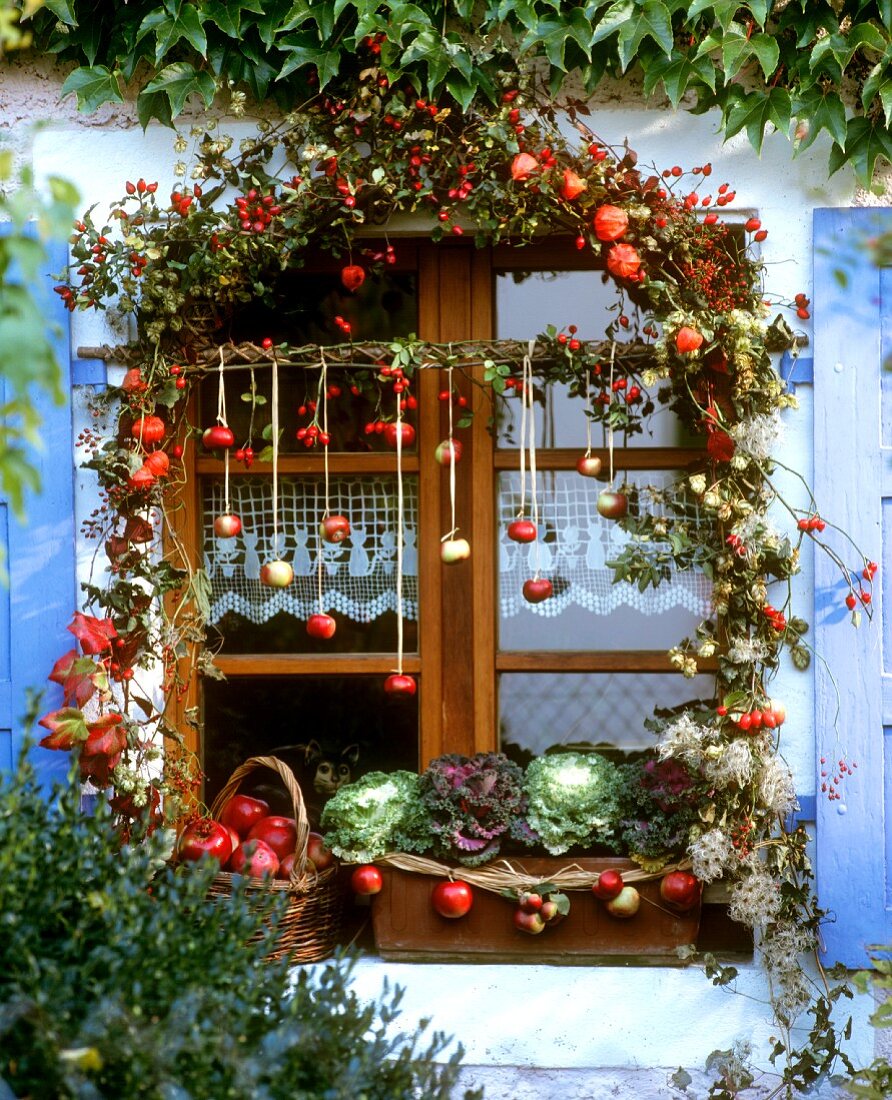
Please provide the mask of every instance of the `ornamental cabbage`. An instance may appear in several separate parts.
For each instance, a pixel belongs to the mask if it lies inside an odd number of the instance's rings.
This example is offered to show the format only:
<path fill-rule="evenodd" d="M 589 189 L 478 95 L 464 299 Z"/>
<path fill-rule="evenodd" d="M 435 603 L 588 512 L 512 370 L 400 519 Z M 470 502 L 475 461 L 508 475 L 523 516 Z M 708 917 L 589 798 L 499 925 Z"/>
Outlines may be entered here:
<path fill-rule="evenodd" d="M 431 762 L 420 781 L 420 792 L 434 839 L 434 851 L 437 856 L 453 859 L 466 866 L 479 865 L 495 857 L 506 834 L 521 838 L 529 835 L 524 826 L 525 801 L 522 786 L 523 770 L 501 753 L 481 753 L 470 758 L 455 754 L 444 755 Z"/>
<path fill-rule="evenodd" d="M 622 783 L 618 770 L 610 761 L 596 753 L 567 752 L 550 755 L 532 760 L 527 767 L 524 786 L 528 800 L 527 820 L 548 852 L 558 855 L 575 846 L 591 847 L 598 844 L 615 847 L 614 831 L 618 818 L 620 792 Z"/>
<path fill-rule="evenodd" d="M 392 773 L 372 772 L 352 783 L 342 786 L 324 807 L 321 823 L 326 843 L 339 858 L 349 863 L 368 863 L 394 849 L 421 848 L 429 845 L 431 840 L 420 805 L 419 776 L 407 771 L 396 771 Z"/>

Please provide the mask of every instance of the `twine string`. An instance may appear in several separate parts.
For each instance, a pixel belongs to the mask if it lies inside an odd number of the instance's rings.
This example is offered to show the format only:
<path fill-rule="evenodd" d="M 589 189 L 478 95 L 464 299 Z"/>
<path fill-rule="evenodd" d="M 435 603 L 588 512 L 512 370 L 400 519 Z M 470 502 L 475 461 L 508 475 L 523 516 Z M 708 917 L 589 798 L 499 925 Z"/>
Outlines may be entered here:
<path fill-rule="evenodd" d="M 608 429 L 609 476 L 609 484 L 613 489 L 614 475 L 614 432 L 611 424 Z M 610 359 L 610 383 L 611 395 L 613 395 L 613 388 L 615 361 L 616 342 L 611 340 Z"/>
<path fill-rule="evenodd" d="M 278 360 L 274 349 L 273 351 L 271 396 L 272 408 L 271 416 L 272 446 L 272 501 L 273 523 L 273 542 L 274 552 L 278 553 L 276 549 L 278 542 L 278 467 L 279 445 L 279 387 Z"/>
<path fill-rule="evenodd" d="M 328 436 L 328 405 L 327 364 L 324 353 L 320 347 L 320 376 L 317 397 L 322 405 L 323 434 Z M 317 582 L 318 604 L 319 613 L 324 614 L 323 599 L 324 576 L 323 571 L 323 547 L 322 530 L 321 525 L 317 528 Z M 323 445 L 324 477 L 324 509 L 323 518 L 329 517 L 330 511 L 329 450 L 327 443 Z"/>
<path fill-rule="evenodd" d="M 538 534 L 539 519 L 538 508 L 535 424 L 533 405 L 533 380 L 532 359 L 535 347 L 535 340 L 529 340 L 528 349 L 523 361 L 523 400 L 527 408 L 527 419 L 532 521 L 538 533 L 534 544 L 535 579 L 539 578 L 541 570 L 540 549 Z"/>
<path fill-rule="evenodd" d="M 449 486 L 450 508 L 450 520 L 451 528 L 449 533 L 442 541 L 455 536 L 457 530 L 456 521 L 456 460 L 453 436 L 453 404 L 451 398 L 453 390 L 453 366 L 449 365 L 447 372 L 450 398 L 448 405 L 448 439 L 450 455 L 449 464 Z"/>
<path fill-rule="evenodd" d="M 228 427 L 226 408 L 224 370 L 224 354 L 221 346 L 218 370 L 218 397 L 217 422 L 222 425 Z M 224 451 L 224 510 L 227 515 L 231 513 L 230 490 L 230 453 L 228 447 Z"/>
<path fill-rule="evenodd" d="M 585 417 L 586 439 L 586 445 L 585 458 L 591 457 L 592 443 L 592 408 L 589 369 L 586 366 L 584 369 L 585 389 Z"/>
<path fill-rule="evenodd" d="M 397 517 L 396 548 L 396 603 L 397 625 L 397 673 L 402 676 L 403 670 L 404 621 L 403 610 L 403 534 L 404 512 L 404 493 L 402 467 L 402 407 L 401 394 L 396 394 L 396 427 Z"/>

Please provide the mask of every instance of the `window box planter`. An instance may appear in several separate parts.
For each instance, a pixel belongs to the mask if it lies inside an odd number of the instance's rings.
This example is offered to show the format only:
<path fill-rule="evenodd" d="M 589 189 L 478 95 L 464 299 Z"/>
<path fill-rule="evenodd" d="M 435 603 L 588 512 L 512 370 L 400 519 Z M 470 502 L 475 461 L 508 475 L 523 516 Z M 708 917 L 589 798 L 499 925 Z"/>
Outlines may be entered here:
<path fill-rule="evenodd" d="M 543 963 L 580 965 L 606 961 L 641 964 L 682 965 L 675 949 L 696 941 L 700 922 L 700 905 L 683 914 L 672 913 L 659 898 L 660 877 L 633 882 L 641 896 L 641 906 L 633 918 L 621 919 L 611 916 L 589 889 L 567 891 L 572 906 L 565 919 L 536 936 L 515 929 L 512 918 L 514 907 L 510 899 L 475 885 L 473 906 L 466 916 L 456 919 L 442 918 L 432 907 L 429 895 L 440 878 L 379 864 L 384 880 L 383 890 L 372 899 L 372 923 L 378 952 L 384 959 L 394 961 Z M 512 868 L 545 881 L 570 864 L 593 874 L 613 867 L 624 874 L 641 869 L 629 860 L 617 858 L 571 858 L 558 856 L 511 859 Z M 456 867 L 454 878 L 463 878 L 462 867 Z"/>

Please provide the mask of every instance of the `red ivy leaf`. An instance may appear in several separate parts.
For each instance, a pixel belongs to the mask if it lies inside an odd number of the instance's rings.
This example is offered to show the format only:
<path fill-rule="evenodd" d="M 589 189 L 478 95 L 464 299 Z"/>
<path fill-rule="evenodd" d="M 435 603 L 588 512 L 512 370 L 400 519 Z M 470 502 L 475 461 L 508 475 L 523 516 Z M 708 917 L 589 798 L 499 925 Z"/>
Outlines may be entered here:
<path fill-rule="evenodd" d="M 104 755 L 118 758 L 126 745 L 126 735 L 122 726 L 123 718 L 120 713 L 111 713 L 87 724 L 89 734 L 82 750 L 82 756 Z"/>
<path fill-rule="evenodd" d="M 71 650 L 57 660 L 48 679 L 61 685 L 63 689 L 65 705 L 70 705 L 73 701 L 80 708 L 92 697 L 96 690 L 107 690 L 108 685 L 106 673 L 91 657 L 79 656 L 76 650 Z"/>
<path fill-rule="evenodd" d="M 90 732 L 80 709 L 67 707 L 49 713 L 39 720 L 39 725 L 51 731 L 49 735 L 40 740 L 40 745 L 49 749 L 60 750 L 70 750 L 76 742 L 84 742 L 88 739 Z"/>
<path fill-rule="evenodd" d="M 729 462 L 735 453 L 735 443 L 732 437 L 719 428 L 707 433 L 707 452 L 714 461 L 723 462 Z"/>
<path fill-rule="evenodd" d="M 100 619 L 76 611 L 72 622 L 67 628 L 79 641 L 84 654 L 100 654 L 111 648 L 111 640 L 117 636 L 117 632 L 110 618 Z"/>

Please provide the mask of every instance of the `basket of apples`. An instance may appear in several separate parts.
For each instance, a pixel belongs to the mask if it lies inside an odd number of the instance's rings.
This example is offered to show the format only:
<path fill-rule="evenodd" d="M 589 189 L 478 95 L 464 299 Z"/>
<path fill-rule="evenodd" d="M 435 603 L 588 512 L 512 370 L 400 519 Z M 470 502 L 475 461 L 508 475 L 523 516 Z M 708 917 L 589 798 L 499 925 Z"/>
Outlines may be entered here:
<path fill-rule="evenodd" d="M 247 888 L 287 893 L 286 908 L 279 921 L 276 948 L 268 958 L 275 959 L 287 956 L 294 963 L 316 962 L 330 956 L 339 940 L 343 907 L 343 889 L 338 875 L 339 865 L 320 834 L 311 832 L 302 792 L 291 770 L 279 758 L 262 756 L 250 758 L 235 770 L 210 807 L 210 817 L 194 821 L 181 833 L 176 850 L 180 860 L 197 859 L 209 853 L 221 866 L 211 885 L 211 897 L 229 894 L 238 875 L 256 881 Z M 294 812 L 292 817 L 271 814 L 268 802 L 239 792 L 245 779 L 261 767 L 277 772 L 290 798 Z"/>

